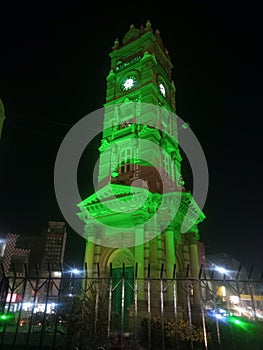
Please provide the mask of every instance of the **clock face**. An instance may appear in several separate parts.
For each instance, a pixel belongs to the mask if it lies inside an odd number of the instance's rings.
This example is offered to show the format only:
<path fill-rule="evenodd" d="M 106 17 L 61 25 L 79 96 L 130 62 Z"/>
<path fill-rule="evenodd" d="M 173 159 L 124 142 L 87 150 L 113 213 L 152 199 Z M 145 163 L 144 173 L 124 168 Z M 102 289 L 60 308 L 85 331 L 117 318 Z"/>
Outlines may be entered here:
<path fill-rule="evenodd" d="M 159 89 L 159 90 L 162 95 L 162 96 L 166 97 L 166 90 L 164 84 L 161 82 L 160 81 L 158 85 Z"/>
<path fill-rule="evenodd" d="M 135 76 L 129 76 L 127 77 L 123 80 L 121 84 L 121 88 L 123 91 L 127 91 L 134 87 L 136 82 L 136 80 Z"/>

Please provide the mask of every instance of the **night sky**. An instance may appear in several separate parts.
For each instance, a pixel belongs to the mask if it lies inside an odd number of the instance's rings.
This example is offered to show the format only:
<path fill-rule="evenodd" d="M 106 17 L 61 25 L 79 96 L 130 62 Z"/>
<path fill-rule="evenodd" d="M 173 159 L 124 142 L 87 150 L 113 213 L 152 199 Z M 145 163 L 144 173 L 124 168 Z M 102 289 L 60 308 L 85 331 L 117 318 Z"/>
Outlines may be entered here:
<path fill-rule="evenodd" d="M 137 28 L 150 19 L 153 29 L 158 28 L 174 64 L 173 75 L 176 88 L 177 114 L 190 124 L 191 128 L 201 143 L 208 163 L 210 181 L 208 197 L 204 210 L 207 219 L 200 225 L 200 237 L 207 247 L 207 253 L 225 253 L 231 255 L 243 264 L 263 267 L 262 257 L 263 235 L 261 222 L 262 214 L 262 186 L 261 182 L 262 144 L 261 128 L 262 108 L 262 54 L 258 12 L 257 8 L 237 6 L 222 2 L 200 1 L 186 1 L 171 10 L 167 4 L 145 6 L 130 2 L 126 5 L 91 8 L 77 1 L 73 2 L 56 2 L 49 7 L 34 9 L 23 4 L 23 8 L 6 8 L 1 13 L 0 97 L 5 105 L 6 117 L 0 147 L 0 236 L 12 231 L 24 235 L 39 235 L 49 220 L 63 220 L 56 202 L 53 184 L 53 173 L 56 155 L 64 136 L 75 123 L 89 113 L 103 106 L 105 99 L 106 78 L 110 65 L 109 53 L 117 36 L 121 39 L 133 23 Z M 91 168 L 96 159 L 99 140 L 94 140 L 82 161 L 81 167 L 80 186 L 86 194 L 91 194 Z M 83 252 L 83 240 L 71 231 L 68 246 L 75 244 L 75 249 L 67 249 L 68 260 L 79 259 L 79 251 Z M 186 181 L 191 182 L 191 176 L 184 173 Z"/>

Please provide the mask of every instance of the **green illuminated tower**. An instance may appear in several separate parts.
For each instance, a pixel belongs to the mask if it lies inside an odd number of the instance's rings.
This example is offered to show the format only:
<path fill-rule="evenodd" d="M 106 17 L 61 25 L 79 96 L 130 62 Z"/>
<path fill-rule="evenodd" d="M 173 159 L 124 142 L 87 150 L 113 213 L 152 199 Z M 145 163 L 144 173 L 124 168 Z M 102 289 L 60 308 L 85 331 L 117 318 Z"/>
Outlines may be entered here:
<path fill-rule="evenodd" d="M 158 30 L 153 31 L 149 20 L 145 26 L 138 29 L 132 25 L 122 41 L 116 40 L 110 54 L 111 68 L 107 78 L 107 85 L 103 132 L 100 150 L 100 158 L 97 191 L 79 204 L 80 211 L 79 216 L 85 223 L 85 236 L 87 240 L 85 261 L 90 272 L 97 273 L 96 265 L 100 264 L 101 273 L 107 275 L 112 262 L 114 276 L 121 275 L 122 264 L 125 263 L 127 273 L 131 278 L 134 274 L 134 267 L 137 262 L 139 278 L 147 277 L 148 268 L 150 264 L 152 277 L 159 277 L 161 266 L 164 265 L 164 277 L 172 279 L 175 263 L 177 274 L 183 274 L 189 264 L 191 276 L 197 277 L 199 267 L 197 250 L 198 230 L 197 226 L 205 217 L 200 209 L 184 186 L 181 171 L 181 159 L 177 138 L 177 121 L 175 117 L 175 88 L 172 78 L 172 65 L 168 52 L 163 43 Z M 137 202 L 146 195 L 147 199 L 139 209 L 132 210 L 134 203 L 130 198 L 138 198 Z M 146 291 L 142 288 L 139 292 L 139 300 L 146 300 Z M 154 216 L 162 204 L 162 213 L 157 219 L 149 220 Z M 182 226 L 184 220 L 190 229 L 183 233 Z M 167 301 L 172 300 L 172 293 L 168 292 L 166 296 Z M 198 291 L 194 292 L 195 303 L 198 303 Z M 175 216 L 171 209 L 177 205 L 178 209 Z M 118 232 L 112 232 L 110 226 L 118 227 Z M 119 240 L 125 243 L 121 246 L 113 245 Z M 125 231 L 127 227 L 131 228 L 131 235 Z M 126 304 L 132 303 L 131 297 Z M 128 241 L 125 247 L 126 236 Z"/>

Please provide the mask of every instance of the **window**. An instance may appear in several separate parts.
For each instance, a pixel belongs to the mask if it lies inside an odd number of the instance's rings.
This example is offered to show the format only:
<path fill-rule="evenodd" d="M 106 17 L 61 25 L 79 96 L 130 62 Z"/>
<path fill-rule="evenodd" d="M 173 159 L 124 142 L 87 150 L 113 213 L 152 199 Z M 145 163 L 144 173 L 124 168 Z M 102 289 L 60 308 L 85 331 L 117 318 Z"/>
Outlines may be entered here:
<path fill-rule="evenodd" d="M 121 162 L 120 173 L 122 174 L 128 172 L 132 170 L 132 166 L 131 161 L 133 154 L 132 149 L 129 147 L 128 147 L 124 149 L 120 152 L 120 164 Z"/>
<path fill-rule="evenodd" d="M 164 165 L 164 169 L 168 176 L 170 173 L 170 158 L 166 152 L 163 152 L 163 159 Z"/>
<path fill-rule="evenodd" d="M 120 169 L 120 173 L 123 174 L 129 172 L 131 169 L 131 164 L 129 163 L 122 165 Z"/>

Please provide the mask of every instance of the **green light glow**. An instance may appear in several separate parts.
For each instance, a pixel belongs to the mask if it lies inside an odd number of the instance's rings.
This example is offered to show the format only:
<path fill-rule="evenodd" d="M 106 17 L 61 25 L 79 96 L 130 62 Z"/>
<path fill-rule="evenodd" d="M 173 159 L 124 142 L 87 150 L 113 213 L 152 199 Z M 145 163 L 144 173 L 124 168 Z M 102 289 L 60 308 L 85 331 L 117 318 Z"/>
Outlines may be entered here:
<path fill-rule="evenodd" d="M 177 185 L 184 185 L 181 181 L 181 163 L 182 159 L 178 145 L 177 134 L 174 130 L 173 132 L 167 129 L 158 130 L 153 126 L 141 124 L 138 120 L 136 123 L 128 122 L 117 123 L 116 119 L 116 124 L 108 128 L 104 128 L 103 137 L 100 148 L 101 157 L 99 173 L 99 182 L 108 176 L 110 169 L 106 170 L 106 166 L 108 166 L 110 159 L 118 159 L 122 158 L 119 164 L 115 164 L 114 160 L 110 163 L 113 167 L 111 170 L 112 177 L 117 177 L 118 167 L 125 163 L 136 164 L 140 166 L 147 166 L 151 168 L 152 164 L 140 159 L 140 154 L 144 154 L 153 151 L 150 149 L 139 149 L 140 152 L 135 158 L 134 149 L 130 149 L 130 140 L 138 138 L 141 140 L 148 140 L 159 146 L 162 150 L 158 156 L 162 162 L 160 162 L 159 168 L 163 168 L 171 180 L 177 182 Z M 129 150 L 129 155 L 121 156 L 122 153 L 128 153 Z M 147 123 L 158 124 L 157 121 L 151 122 Z M 123 105 L 130 104 L 124 102 Z"/>
<path fill-rule="evenodd" d="M 227 317 L 227 322 L 233 325 L 238 327 L 239 328 L 244 330 L 247 331 L 252 327 L 253 327 L 253 324 L 250 322 L 238 317 L 234 316 L 231 316 Z"/>
<path fill-rule="evenodd" d="M 164 249 L 167 256 L 166 263 L 174 265 L 175 261 L 175 236 L 174 227 L 176 227 L 178 240 L 181 232 L 190 230 L 198 240 L 198 231 L 197 224 L 205 218 L 190 192 L 186 191 L 182 178 L 181 169 L 182 157 L 179 150 L 177 125 L 178 119 L 175 106 L 175 88 L 171 78 L 172 63 L 158 43 L 153 32 L 148 31 L 135 40 L 127 41 L 127 45 L 116 47 L 110 55 L 111 59 L 111 69 L 107 78 L 107 86 L 102 137 L 101 141 L 97 191 L 78 204 L 81 212 L 77 214 L 81 220 L 85 222 L 86 239 L 95 242 L 100 227 L 105 226 L 101 229 L 100 242 L 106 243 L 104 239 L 112 235 L 112 242 L 108 241 L 110 245 L 115 247 L 114 239 L 119 239 L 112 228 L 118 228 L 122 240 L 126 245 L 128 233 L 135 235 L 135 231 L 124 229 L 133 227 L 140 230 L 136 237 L 143 237 L 139 242 L 144 243 L 155 231 L 159 234 L 171 223 L 171 231 L 167 237 L 168 244 Z M 157 250 L 150 257 L 150 261 L 157 260 Z M 133 236 L 132 243 L 126 247 L 136 243 Z M 172 276 L 172 271 L 168 271 L 167 275 Z M 182 225 L 186 222 L 187 230 Z M 141 255 L 145 254 L 142 248 Z M 137 228 L 141 224 L 143 228 Z M 139 259 L 144 260 L 142 255 Z"/>
<path fill-rule="evenodd" d="M 5 321 L 15 318 L 13 317 L 15 316 L 11 315 L 5 314 L 1 314 L 0 316 L 0 320 Z"/>

